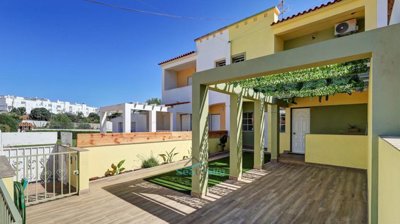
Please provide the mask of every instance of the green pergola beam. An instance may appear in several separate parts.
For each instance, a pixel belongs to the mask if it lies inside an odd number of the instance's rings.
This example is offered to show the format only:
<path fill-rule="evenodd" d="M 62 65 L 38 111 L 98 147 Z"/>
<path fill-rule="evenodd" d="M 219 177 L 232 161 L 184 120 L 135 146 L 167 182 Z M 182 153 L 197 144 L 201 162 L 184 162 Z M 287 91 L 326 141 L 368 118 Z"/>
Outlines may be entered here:
<path fill-rule="evenodd" d="M 209 89 L 218 92 L 228 94 L 242 94 L 243 98 L 255 101 L 263 101 L 267 103 L 274 104 L 278 103 L 279 101 L 276 97 L 268 96 L 260 92 L 256 92 L 251 88 L 243 88 L 239 85 L 235 86 L 233 84 L 221 83 L 222 84 L 217 84 L 209 85 Z"/>

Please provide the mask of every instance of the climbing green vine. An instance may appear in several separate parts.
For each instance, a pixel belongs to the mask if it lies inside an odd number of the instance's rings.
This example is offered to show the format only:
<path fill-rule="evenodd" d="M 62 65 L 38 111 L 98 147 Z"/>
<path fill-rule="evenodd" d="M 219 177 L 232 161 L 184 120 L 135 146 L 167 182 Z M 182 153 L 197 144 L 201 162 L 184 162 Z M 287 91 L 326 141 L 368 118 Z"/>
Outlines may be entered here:
<path fill-rule="evenodd" d="M 297 97 L 319 97 L 333 95 L 339 93 L 346 93 L 350 94 L 354 91 L 362 91 L 365 87 L 364 81 L 359 78 L 359 74 L 367 73 L 369 69 L 368 64 L 369 60 L 367 59 L 344 63 L 324 66 L 313 68 L 305 69 L 273 75 L 232 82 L 235 86 L 239 85 L 245 88 L 253 88 L 256 92 L 261 92 L 267 95 L 276 97 L 289 102 L 293 102 L 293 99 Z"/>

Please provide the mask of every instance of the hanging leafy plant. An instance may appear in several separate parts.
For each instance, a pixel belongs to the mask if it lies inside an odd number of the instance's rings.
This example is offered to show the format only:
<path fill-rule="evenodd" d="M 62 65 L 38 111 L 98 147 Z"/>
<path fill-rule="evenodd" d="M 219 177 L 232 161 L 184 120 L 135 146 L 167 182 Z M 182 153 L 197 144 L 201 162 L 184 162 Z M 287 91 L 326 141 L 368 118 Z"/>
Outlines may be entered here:
<path fill-rule="evenodd" d="M 294 98 L 299 97 L 319 97 L 333 95 L 339 93 L 346 93 L 350 94 L 354 91 L 362 91 L 365 87 L 364 81 L 359 78 L 358 74 L 368 73 L 369 69 L 368 63 L 370 59 L 365 59 L 344 63 L 324 66 L 313 68 L 298 70 L 293 72 L 289 72 L 244 80 L 234 82 L 230 83 L 235 86 L 239 85 L 245 88 L 252 88 L 257 92 L 261 92 L 267 95 L 276 97 L 290 103 L 294 103 Z"/>

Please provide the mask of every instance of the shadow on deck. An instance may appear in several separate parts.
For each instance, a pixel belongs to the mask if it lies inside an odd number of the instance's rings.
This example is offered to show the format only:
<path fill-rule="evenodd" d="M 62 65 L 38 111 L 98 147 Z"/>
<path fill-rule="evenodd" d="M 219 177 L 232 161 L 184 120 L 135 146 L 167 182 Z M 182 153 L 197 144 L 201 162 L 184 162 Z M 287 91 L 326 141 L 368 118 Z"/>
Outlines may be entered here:
<path fill-rule="evenodd" d="M 28 208 L 28 223 L 172 223 L 305 223 L 367 223 L 367 184 L 365 171 L 341 168 L 277 163 L 270 163 L 265 166 L 265 170 L 252 170 L 244 174 L 242 181 L 234 181 L 230 180 L 210 188 L 206 198 L 199 199 L 141 180 L 129 181 L 125 178 L 120 180 L 108 182 L 106 181 L 93 183 L 90 194 L 67 198 L 29 207 Z"/>

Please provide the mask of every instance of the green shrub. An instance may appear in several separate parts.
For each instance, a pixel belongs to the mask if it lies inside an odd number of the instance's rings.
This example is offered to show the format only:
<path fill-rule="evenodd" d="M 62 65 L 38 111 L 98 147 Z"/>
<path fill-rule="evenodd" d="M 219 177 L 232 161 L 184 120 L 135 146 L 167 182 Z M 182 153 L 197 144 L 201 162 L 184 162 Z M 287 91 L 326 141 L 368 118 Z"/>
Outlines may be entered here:
<path fill-rule="evenodd" d="M 145 168 L 149 168 L 154 167 L 159 165 L 159 163 L 157 159 L 152 155 L 152 156 L 147 159 L 146 159 L 142 161 L 142 166 L 140 167 Z"/>
<path fill-rule="evenodd" d="M 174 159 L 173 158 L 180 153 L 174 153 L 174 151 L 176 147 L 174 148 L 170 151 L 166 151 L 165 153 L 161 154 L 159 154 L 160 158 L 161 156 L 163 160 L 163 164 L 165 164 L 172 163 Z"/>
<path fill-rule="evenodd" d="M 11 129 L 8 125 L 4 124 L 0 124 L 0 130 L 3 132 L 10 132 L 11 130 Z"/>
<path fill-rule="evenodd" d="M 32 120 L 36 120 L 49 121 L 51 118 L 51 113 L 45 108 L 34 108 L 30 113 L 30 117 Z"/>
<path fill-rule="evenodd" d="M 69 129 L 73 128 L 73 124 L 72 122 L 68 116 L 64 114 L 56 114 L 51 118 L 49 127 L 52 129 Z"/>
<path fill-rule="evenodd" d="M 12 132 L 16 132 L 18 130 L 18 126 L 19 120 L 18 120 L 10 114 L 0 114 L 0 124 L 5 125 L 9 127 L 9 129 L 6 129 Z M 5 129 L 5 126 L 4 127 Z"/>
<path fill-rule="evenodd" d="M 114 163 L 111 165 L 111 169 L 109 169 L 105 172 L 105 176 L 113 176 L 121 174 L 125 169 L 123 166 L 123 165 L 125 161 L 126 160 L 121 160 L 116 166 Z"/>
<path fill-rule="evenodd" d="M 76 127 L 79 129 L 91 129 L 91 128 L 90 124 L 86 123 L 81 123 Z"/>

